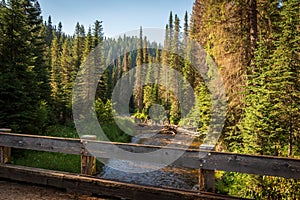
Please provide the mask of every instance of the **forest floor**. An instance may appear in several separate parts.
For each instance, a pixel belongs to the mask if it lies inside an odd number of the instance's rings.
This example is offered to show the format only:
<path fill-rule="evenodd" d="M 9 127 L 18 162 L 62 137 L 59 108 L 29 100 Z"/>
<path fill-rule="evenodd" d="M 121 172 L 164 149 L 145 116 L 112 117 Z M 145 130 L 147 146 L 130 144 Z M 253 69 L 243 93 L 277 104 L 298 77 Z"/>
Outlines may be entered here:
<path fill-rule="evenodd" d="M 40 186 L 25 184 L 21 183 L 9 182 L 0 180 L 0 200 L 110 200 L 106 198 L 89 197 L 89 196 L 74 194 L 69 194 L 58 189 L 54 188 L 48 188 Z"/>

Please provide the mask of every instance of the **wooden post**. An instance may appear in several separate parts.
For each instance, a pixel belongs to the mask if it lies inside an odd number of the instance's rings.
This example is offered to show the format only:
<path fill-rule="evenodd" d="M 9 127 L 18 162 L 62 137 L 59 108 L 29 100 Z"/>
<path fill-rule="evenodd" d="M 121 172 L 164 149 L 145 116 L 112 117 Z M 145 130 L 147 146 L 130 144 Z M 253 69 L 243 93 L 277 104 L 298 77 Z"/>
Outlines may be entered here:
<path fill-rule="evenodd" d="M 1 146 L 0 149 L 0 163 L 3 164 L 7 164 L 11 162 L 11 148 L 9 147 L 5 147 Z M 9 133 L 13 130 L 9 129 L 6 129 L 2 128 L 4 129 L 0 129 L 0 132 Z"/>
<path fill-rule="evenodd" d="M 81 174 L 88 175 L 95 175 L 96 173 L 96 157 L 90 156 L 81 155 Z M 85 135 L 81 137 L 83 145 L 83 151 L 85 152 L 87 151 L 84 146 L 86 141 L 84 140 L 96 140 L 96 135 Z"/>
<path fill-rule="evenodd" d="M 215 193 L 215 171 L 213 170 L 207 170 L 201 169 L 203 165 L 206 161 L 205 160 L 205 156 L 202 161 L 203 161 L 203 164 L 200 165 L 199 174 L 199 187 L 200 191 L 211 192 Z M 213 145 L 209 145 L 203 144 L 200 146 L 200 150 L 209 151 L 213 151 L 215 150 L 215 146 Z M 210 156 L 210 154 L 209 152 L 207 156 Z"/>

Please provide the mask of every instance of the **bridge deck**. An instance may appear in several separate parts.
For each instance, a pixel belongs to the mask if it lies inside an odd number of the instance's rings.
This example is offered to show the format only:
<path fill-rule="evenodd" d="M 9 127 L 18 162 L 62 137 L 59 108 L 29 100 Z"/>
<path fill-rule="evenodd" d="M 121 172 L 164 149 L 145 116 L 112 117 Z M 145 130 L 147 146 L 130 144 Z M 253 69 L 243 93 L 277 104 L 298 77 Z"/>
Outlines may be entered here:
<path fill-rule="evenodd" d="M 70 194 L 63 190 L 52 187 L 46 187 L 35 185 L 25 183 L 6 181 L 8 180 L 1 180 L 0 178 L 0 199 L 11 200 L 45 200 L 51 200 L 55 199 L 64 200 L 112 200 L 111 198 L 89 197 L 91 196 L 76 194 Z"/>
<path fill-rule="evenodd" d="M 68 191 L 68 192 L 85 194 L 91 196 L 95 195 L 98 196 L 106 196 L 114 198 L 136 199 L 151 200 L 155 199 L 166 200 L 172 199 L 174 200 L 179 199 L 177 200 L 217 199 L 229 200 L 230 199 L 241 199 L 232 197 L 220 195 L 212 193 L 201 192 L 181 191 L 173 189 L 159 188 L 150 187 L 105 180 L 95 178 L 76 174 L 59 172 L 54 171 L 9 165 L 0 165 L 0 178 L 30 183 L 59 188 Z"/>

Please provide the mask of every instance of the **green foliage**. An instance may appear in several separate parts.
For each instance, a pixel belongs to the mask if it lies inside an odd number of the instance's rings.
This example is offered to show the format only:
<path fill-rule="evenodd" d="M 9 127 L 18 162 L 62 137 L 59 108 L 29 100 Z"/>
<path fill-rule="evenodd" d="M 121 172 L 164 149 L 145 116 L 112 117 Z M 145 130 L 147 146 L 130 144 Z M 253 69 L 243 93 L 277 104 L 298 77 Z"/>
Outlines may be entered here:
<path fill-rule="evenodd" d="M 198 92 L 197 99 L 197 108 L 200 110 L 196 111 L 200 114 L 198 114 L 199 120 L 198 131 L 201 133 L 206 133 L 208 132 L 211 118 L 211 107 L 212 105 L 209 92 L 208 91 L 204 84 L 200 84 L 202 85 L 199 85 L 197 89 L 198 89 L 197 94 Z"/>
<path fill-rule="evenodd" d="M 217 184 L 216 187 L 218 193 L 224 194 L 228 194 L 232 196 L 255 199 L 297 199 L 300 194 L 300 190 L 299 185 L 297 181 L 292 179 L 286 179 L 277 177 L 259 176 L 250 175 L 238 173 L 226 172 L 218 172 Z"/>
<path fill-rule="evenodd" d="M 109 99 L 105 104 L 99 97 L 95 102 L 95 109 L 97 116 L 98 119 L 101 124 L 111 124 L 113 122 L 112 105 L 111 101 Z"/>
<path fill-rule="evenodd" d="M 144 122 L 148 119 L 148 115 L 143 112 L 141 113 L 135 113 L 134 116 L 135 118 L 140 120 Z"/>
<path fill-rule="evenodd" d="M 157 100 L 158 94 L 158 87 L 155 83 L 155 85 L 148 85 L 144 87 L 144 96 L 143 101 L 145 102 L 143 102 L 145 106 L 144 107 L 144 112 L 147 113 L 148 113 L 149 109 L 154 103 L 158 103 L 158 98 Z"/>
<path fill-rule="evenodd" d="M 217 174 L 217 178 L 216 189 L 217 193 L 226 194 L 233 196 L 248 198 L 253 198 L 253 196 L 248 192 L 252 190 L 255 185 L 255 183 L 251 181 L 251 175 L 229 172 L 218 172 Z"/>
<path fill-rule="evenodd" d="M 25 0 L 19 1 L 11 0 L 1 7 L 0 18 L 1 23 L 0 30 L 1 35 L 0 44 L 0 58 L 1 62 L 0 75 L 0 91 L 1 97 L 0 110 L 0 122 L 1 126 L 13 128 L 14 132 L 38 132 L 42 127 L 39 117 L 41 113 L 40 108 L 43 101 L 48 100 L 49 90 L 48 74 L 46 62 L 44 55 L 45 51 L 45 44 L 42 38 L 42 28 L 41 11 L 38 2 Z"/>
<path fill-rule="evenodd" d="M 299 47 L 299 35 L 297 37 L 296 24 L 299 24 L 299 18 L 297 18 L 299 12 L 298 3 L 293 1 L 283 3 L 282 11 L 280 13 L 281 20 L 276 24 L 281 33 L 273 32 L 276 39 L 271 44 L 262 38 L 256 51 L 256 65 L 258 68 L 252 75 L 247 88 L 247 93 L 245 115 L 241 128 L 244 140 L 245 148 L 245 152 L 252 153 L 280 155 L 293 155 L 291 150 L 294 145 L 294 136 L 298 135 L 299 127 L 299 93 L 299 80 L 296 74 L 299 73 L 300 60 L 297 54 Z M 283 147 L 289 145 L 289 152 L 285 152 Z"/>
<path fill-rule="evenodd" d="M 214 60 L 219 67 L 227 91 L 228 109 L 223 138 L 228 150 L 245 153 L 281 156 L 298 156 L 300 151 L 299 143 L 300 139 L 300 104 L 299 71 L 300 67 L 299 4 L 299 0 L 281 1 L 257 1 L 221 1 L 195 0 L 191 22 L 189 28 L 187 12 L 184 18 L 184 36 L 180 36 L 180 18 L 171 12 L 166 30 L 163 50 L 146 48 L 151 46 L 140 29 L 140 37 L 130 37 L 126 36 L 115 39 L 106 38 L 107 55 L 98 55 L 93 58 L 96 64 L 107 64 L 108 68 L 98 82 L 96 94 L 95 110 L 99 121 L 105 133 L 111 141 L 129 142 L 131 137 L 123 133 L 131 130 L 121 130 L 114 121 L 112 103 L 109 99 L 118 80 L 127 72 L 137 65 L 148 65 L 148 69 L 144 71 L 137 70 L 135 75 L 137 86 L 145 72 L 147 81 L 153 75 L 156 80 L 165 80 L 166 87 L 156 84 L 150 84 L 139 88 L 135 87 L 134 95 L 130 103 L 130 112 L 141 121 L 147 121 L 150 107 L 155 104 L 161 104 L 167 111 L 168 119 L 172 124 L 187 125 L 198 125 L 198 131 L 204 135 L 208 132 L 211 118 L 211 96 L 195 66 L 191 66 L 195 49 L 192 39 L 205 47 L 212 59 L 206 61 L 209 66 Z M 63 33 L 61 22 L 57 27 L 53 25 L 51 17 L 43 25 L 40 6 L 36 0 L 10 0 L 1 2 L 0 7 L 0 126 L 12 128 L 16 132 L 36 133 L 58 137 L 79 138 L 73 126 L 65 126 L 72 121 L 71 108 L 71 100 L 73 85 L 80 66 L 85 67 L 84 63 L 90 53 L 104 40 L 102 22 L 97 20 L 86 34 L 84 26 L 77 23 L 74 36 L 68 36 Z M 299 182 L 278 178 L 262 177 L 233 173 L 219 173 L 217 188 L 220 193 L 260 199 L 296 199 L 299 195 Z M 80 166 L 79 157 L 30 151 L 18 152 L 18 156 L 13 159 L 16 164 L 77 172 Z M 179 104 L 180 100 L 190 95 L 184 92 L 189 83 L 193 88 L 197 104 L 191 109 Z M 166 67 L 152 75 L 152 63 L 161 63 Z M 127 117 L 118 117 L 119 123 L 125 125 L 133 121 Z M 170 68 L 183 74 L 184 82 L 180 82 Z M 182 119 L 181 110 L 189 111 L 189 115 Z M 208 70 L 208 78 L 214 78 Z M 132 52 L 127 52 L 128 49 L 138 49 Z M 184 59 L 179 56 L 182 52 Z M 179 97 L 175 97 L 176 92 Z"/>
<path fill-rule="evenodd" d="M 299 69 L 300 64 L 299 57 L 299 1 L 295 0 L 287 1 L 250 1 L 246 4 L 239 0 L 234 2 L 222 1 L 205 1 L 196 0 L 194 4 L 191 27 L 192 38 L 203 45 L 216 62 L 220 70 L 227 91 L 228 103 L 227 117 L 223 137 L 227 149 L 231 151 L 252 154 L 283 156 L 299 156 L 299 151 L 299 109 L 300 98 Z M 294 181 L 276 178 L 252 176 L 229 173 L 224 173 L 218 183 L 220 192 L 238 196 L 262 199 L 296 199 L 300 192 Z M 207 94 L 203 93 L 201 102 L 208 101 Z M 189 68 L 184 69 L 184 74 L 190 74 Z M 201 113 L 201 120 L 205 119 Z M 190 63 L 185 63 L 186 67 Z"/>
<path fill-rule="evenodd" d="M 94 27 L 93 31 L 94 35 L 94 48 L 96 48 L 103 40 L 103 33 L 102 20 L 101 22 L 98 20 L 96 20 L 95 24 L 94 22 Z"/>
<path fill-rule="evenodd" d="M 179 102 L 175 100 L 176 101 L 173 101 L 171 106 L 170 113 L 170 123 L 173 124 L 178 124 L 181 118 L 180 115 L 180 109 Z"/>
<path fill-rule="evenodd" d="M 297 137 L 299 134 L 299 86 L 299 78 L 298 78 L 300 62 L 299 57 L 299 30 L 297 30 L 297 25 L 299 26 L 299 1 L 286 1 L 282 3 L 282 7 L 278 10 L 277 4 L 270 8 L 279 14 L 273 19 L 272 24 L 274 29 L 270 35 L 261 32 L 260 38 L 255 55 L 256 70 L 248 69 L 252 72 L 248 76 L 248 83 L 246 90 L 244 117 L 242 121 L 239 125 L 240 134 L 234 141 L 231 150 L 253 154 L 281 156 L 292 156 L 297 154 Z M 251 177 L 252 188 L 241 188 L 245 195 L 248 192 L 252 198 L 263 199 L 294 199 L 299 193 L 299 189 L 296 181 L 270 177 Z"/>
<path fill-rule="evenodd" d="M 108 100 L 105 104 L 99 97 L 95 102 L 95 109 L 99 123 L 100 123 L 102 129 L 110 141 L 117 142 L 130 142 L 132 137 L 128 135 L 123 132 L 118 126 L 115 122 L 113 116 L 112 104 L 110 100 Z M 128 119 L 126 118 L 122 118 L 118 118 L 119 123 L 124 124 L 128 123 Z"/>
<path fill-rule="evenodd" d="M 144 54 L 147 55 L 147 50 L 146 48 L 144 52 L 143 49 L 143 34 L 142 27 L 140 27 L 140 36 L 138 45 L 136 61 L 136 65 L 140 67 L 138 67 L 136 68 L 136 72 L 135 79 L 136 77 L 135 84 L 134 99 L 135 105 L 137 112 L 142 112 L 143 108 L 143 90 L 141 87 L 141 78 L 143 77 L 142 74 L 141 68 L 140 66 L 144 63 L 145 57 L 144 59 Z"/>
<path fill-rule="evenodd" d="M 208 133 L 211 117 L 211 107 L 212 105 L 209 92 L 204 83 L 200 83 L 196 90 L 195 94 L 196 98 L 195 106 L 190 110 L 188 115 L 183 119 L 180 121 L 179 125 L 197 126 L 198 130 L 197 131 L 203 136 L 204 136 Z"/>
<path fill-rule="evenodd" d="M 253 192 L 253 196 L 257 199 L 284 199 L 291 200 L 296 199 L 300 197 L 300 188 L 298 180 L 280 178 L 278 177 L 268 177 L 264 176 L 261 181 L 260 186 L 259 188 L 254 188 L 252 194 Z"/>
<path fill-rule="evenodd" d="M 40 127 L 39 133 L 43 132 L 49 124 L 48 120 L 49 120 L 50 113 L 50 109 L 48 103 L 45 101 L 41 101 L 39 107 L 40 108 L 36 111 L 37 115 L 36 117 L 37 121 L 36 119 L 36 124 L 39 124 L 36 126 Z"/>

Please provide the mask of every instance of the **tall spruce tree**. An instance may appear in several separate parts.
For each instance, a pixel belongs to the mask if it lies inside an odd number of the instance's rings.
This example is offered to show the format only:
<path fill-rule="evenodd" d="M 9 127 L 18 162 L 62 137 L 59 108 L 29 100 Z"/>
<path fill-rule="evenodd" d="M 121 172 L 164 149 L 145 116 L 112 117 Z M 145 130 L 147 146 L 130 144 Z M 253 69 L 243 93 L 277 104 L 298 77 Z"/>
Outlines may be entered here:
<path fill-rule="evenodd" d="M 45 90 L 47 87 L 47 68 L 44 63 L 44 55 L 45 47 L 42 39 L 42 20 L 41 20 L 39 4 L 35 1 L 24 0 L 20 1 L 10 0 L 1 4 L 1 11 L 0 15 L 1 21 L 0 33 L 3 34 L 0 40 L 1 74 L 0 83 L 1 104 L 0 124 L 11 128 L 15 131 L 32 132 L 38 132 L 44 122 L 40 121 L 46 116 L 42 116 L 41 107 L 42 101 L 45 100 Z"/>
<path fill-rule="evenodd" d="M 167 109 L 168 105 L 169 93 L 169 85 L 168 81 L 169 71 L 169 65 L 170 49 L 171 47 L 169 41 L 170 35 L 169 31 L 170 33 L 169 25 L 166 25 L 165 35 L 164 46 L 161 57 L 162 63 L 162 75 L 160 80 L 163 82 L 164 82 L 165 88 L 162 89 L 165 91 L 163 96 L 162 94 L 161 97 L 162 98 L 165 100 L 164 105 Z"/>
<path fill-rule="evenodd" d="M 75 38 L 73 41 L 73 51 L 72 55 L 73 63 L 74 67 L 73 67 L 77 75 L 77 71 L 78 71 L 81 64 L 83 57 L 82 59 L 84 46 L 85 34 L 83 29 L 82 31 L 81 25 L 78 23 L 77 22 L 75 29 Z"/>
<path fill-rule="evenodd" d="M 180 106 L 179 101 L 180 103 L 182 99 L 181 94 L 182 89 L 180 86 L 180 78 L 178 77 L 178 73 L 181 73 L 182 69 L 181 68 L 180 47 L 180 40 L 179 36 L 180 32 L 180 21 L 176 14 L 175 16 L 174 27 L 171 49 L 172 47 L 171 58 L 170 56 L 169 66 L 172 70 L 169 77 L 169 83 L 171 90 L 174 94 L 172 95 L 173 97 L 170 101 L 171 106 L 170 111 L 170 122 L 174 124 L 178 123 L 180 119 Z"/>
<path fill-rule="evenodd" d="M 62 75 L 60 66 L 60 50 L 57 36 L 54 36 L 54 38 L 52 42 L 50 51 L 51 57 L 51 68 L 50 75 L 51 94 L 52 100 L 51 102 L 54 119 L 56 123 L 62 121 L 62 105 L 63 107 L 62 100 L 62 94 L 63 94 L 61 81 L 62 79 Z"/>
<path fill-rule="evenodd" d="M 192 38 L 206 49 L 209 55 L 213 58 L 217 65 L 222 76 L 228 99 L 228 106 L 226 122 L 223 131 L 225 135 L 225 145 L 229 146 L 232 142 L 231 138 L 240 137 L 240 133 L 238 124 L 241 122 L 244 110 L 244 90 L 247 80 L 254 69 L 254 50 L 256 49 L 257 33 L 259 28 L 263 32 L 268 26 L 259 23 L 256 16 L 261 16 L 262 19 L 266 16 L 258 14 L 258 11 L 265 6 L 266 1 L 263 1 L 258 4 L 254 0 L 247 3 L 239 0 L 233 2 L 223 1 L 196 0 L 194 4 L 192 18 Z"/>
<path fill-rule="evenodd" d="M 239 125 L 240 133 L 230 137 L 230 149 L 246 153 L 266 155 L 285 156 L 294 156 L 297 151 L 296 139 L 299 132 L 298 122 L 299 110 L 299 80 L 298 76 L 299 72 L 299 28 L 299 1 L 288 1 L 280 2 L 274 1 L 272 2 L 259 2 L 257 10 L 259 11 L 258 26 L 259 33 L 255 50 L 255 57 L 248 65 L 247 73 L 248 71 L 246 90 L 245 107 L 242 121 Z M 249 177 L 251 187 L 247 191 L 246 187 L 241 190 L 245 195 L 250 194 L 248 197 L 261 199 L 293 199 L 299 195 L 299 187 L 296 181 L 270 177 Z M 292 188 L 287 192 L 283 192 L 286 187 Z M 249 38 L 252 40 L 256 40 L 255 38 Z M 253 42 L 250 47 L 254 47 Z M 249 53 L 254 50 L 249 49 Z M 239 179 L 242 177 L 235 177 Z"/>
<path fill-rule="evenodd" d="M 102 21 L 96 20 L 94 24 L 94 30 L 93 28 L 94 38 L 94 48 L 98 46 L 103 40 L 103 32 Z"/>
<path fill-rule="evenodd" d="M 61 96 L 62 98 L 61 100 L 63 105 L 62 106 L 62 119 L 63 123 L 67 123 L 71 121 L 72 117 L 71 118 L 72 100 L 72 90 L 74 82 L 74 69 L 72 63 L 71 45 L 69 40 L 67 39 L 66 38 L 63 44 L 60 59 L 60 66 L 61 82 L 60 82 L 62 89 L 61 87 L 62 92 Z"/>
<path fill-rule="evenodd" d="M 93 44 L 93 40 L 91 28 L 89 28 L 87 35 L 85 39 L 83 54 L 82 58 L 82 62 L 85 62 L 89 54 L 93 49 L 94 48 Z"/>
<path fill-rule="evenodd" d="M 140 35 L 137 52 L 136 63 L 137 68 L 136 66 L 135 85 L 135 89 L 134 93 L 135 105 L 137 109 L 138 112 L 141 113 L 143 109 L 143 90 L 141 87 L 141 81 L 142 73 L 145 73 L 141 71 L 141 67 L 143 63 L 144 59 L 143 54 L 143 34 L 142 27 L 140 27 Z"/>
<path fill-rule="evenodd" d="M 54 28 L 52 24 L 52 18 L 53 17 L 49 16 L 47 22 L 45 23 L 46 29 L 46 42 L 48 46 L 50 46 L 53 39 L 53 32 Z"/>
<path fill-rule="evenodd" d="M 299 52 L 299 32 L 296 27 L 299 26 L 299 18 L 296 17 L 299 15 L 299 2 L 293 1 L 283 3 L 277 21 L 273 21 L 273 28 L 277 29 L 269 36 L 273 38 L 272 42 L 266 38 L 261 38 L 256 54 L 256 62 L 257 68 L 254 75 L 251 78 L 248 88 L 248 92 L 246 114 L 242 126 L 244 133 L 245 145 L 252 148 L 252 153 L 283 155 L 287 155 L 291 156 L 293 153 L 294 139 L 297 134 L 299 129 L 297 120 L 299 115 L 299 79 L 297 76 L 300 64 L 298 52 Z M 284 146 L 288 146 L 288 152 L 284 152 Z M 278 5 L 274 4 L 275 9 L 279 9 Z"/>

